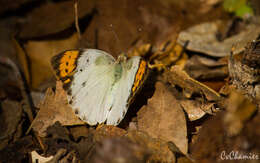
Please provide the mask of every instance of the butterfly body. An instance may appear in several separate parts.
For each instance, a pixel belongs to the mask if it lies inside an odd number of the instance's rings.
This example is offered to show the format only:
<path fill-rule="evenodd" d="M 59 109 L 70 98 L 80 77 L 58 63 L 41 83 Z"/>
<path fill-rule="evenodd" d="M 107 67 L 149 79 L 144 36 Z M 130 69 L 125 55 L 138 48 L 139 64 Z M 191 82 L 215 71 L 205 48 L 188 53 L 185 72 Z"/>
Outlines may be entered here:
<path fill-rule="evenodd" d="M 117 61 L 109 54 L 103 51 L 95 49 L 84 49 L 82 50 L 72 50 L 66 51 L 52 58 L 52 65 L 56 73 L 56 75 L 63 83 L 64 88 L 67 92 L 68 96 L 68 101 L 72 108 L 79 117 L 90 125 L 94 125 L 102 123 L 105 123 L 109 125 L 118 125 L 122 119 L 123 119 L 134 96 L 143 83 L 147 75 L 147 63 L 138 56 L 132 57 L 127 60 L 125 56 L 120 56 Z"/>

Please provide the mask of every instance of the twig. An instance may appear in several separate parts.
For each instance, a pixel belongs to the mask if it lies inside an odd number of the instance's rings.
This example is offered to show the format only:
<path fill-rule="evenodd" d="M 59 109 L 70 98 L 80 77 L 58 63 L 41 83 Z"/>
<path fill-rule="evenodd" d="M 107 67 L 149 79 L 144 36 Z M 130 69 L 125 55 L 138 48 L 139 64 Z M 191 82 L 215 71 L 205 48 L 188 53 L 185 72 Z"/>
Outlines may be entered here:
<path fill-rule="evenodd" d="M 78 0 L 74 0 L 74 8 L 75 22 L 75 26 L 78 34 L 78 38 L 80 41 L 81 37 L 81 34 L 79 26 L 78 17 Z"/>

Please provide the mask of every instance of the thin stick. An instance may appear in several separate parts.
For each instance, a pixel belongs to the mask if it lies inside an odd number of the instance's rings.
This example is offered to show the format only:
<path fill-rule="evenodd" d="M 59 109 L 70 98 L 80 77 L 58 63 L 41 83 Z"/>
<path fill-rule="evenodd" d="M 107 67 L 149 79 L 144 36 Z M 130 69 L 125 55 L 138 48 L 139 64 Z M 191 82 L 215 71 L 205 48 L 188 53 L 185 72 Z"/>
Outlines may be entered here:
<path fill-rule="evenodd" d="M 81 34 L 79 26 L 78 17 L 78 0 L 74 0 L 74 8 L 75 22 L 75 26 L 78 34 L 78 38 L 80 41 L 81 37 Z"/>

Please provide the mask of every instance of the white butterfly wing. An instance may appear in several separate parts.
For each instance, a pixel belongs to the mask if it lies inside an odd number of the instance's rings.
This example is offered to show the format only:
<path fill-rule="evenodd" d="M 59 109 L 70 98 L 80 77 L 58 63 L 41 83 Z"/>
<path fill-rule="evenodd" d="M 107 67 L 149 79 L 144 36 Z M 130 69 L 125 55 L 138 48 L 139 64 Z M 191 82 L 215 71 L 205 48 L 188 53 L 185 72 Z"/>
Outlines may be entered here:
<path fill-rule="evenodd" d="M 85 121 L 90 125 L 94 125 L 98 123 L 103 123 L 106 119 L 110 108 L 111 108 L 113 100 L 113 96 L 111 96 L 111 87 L 113 83 L 114 79 L 112 78 L 114 71 L 114 67 L 115 61 L 113 57 L 107 53 L 99 50 L 93 49 L 88 49 L 83 51 L 83 54 L 79 58 L 77 64 L 76 73 L 74 74 L 72 82 L 70 88 L 71 93 L 68 97 L 73 109 L 77 112 L 80 118 Z"/>
<path fill-rule="evenodd" d="M 132 89 L 135 78 L 135 76 L 138 70 L 141 59 L 141 57 L 137 56 L 135 56 L 128 60 L 126 64 L 122 66 L 123 69 L 121 78 L 120 79 L 114 86 L 113 91 L 113 96 L 115 97 L 113 100 L 113 104 L 111 109 L 108 114 L 106 123 L 109 125 L 118 125 L 120 122 L 124 117 L 127 111 L 128 107 L 129 98 L 132 92 Z"/>

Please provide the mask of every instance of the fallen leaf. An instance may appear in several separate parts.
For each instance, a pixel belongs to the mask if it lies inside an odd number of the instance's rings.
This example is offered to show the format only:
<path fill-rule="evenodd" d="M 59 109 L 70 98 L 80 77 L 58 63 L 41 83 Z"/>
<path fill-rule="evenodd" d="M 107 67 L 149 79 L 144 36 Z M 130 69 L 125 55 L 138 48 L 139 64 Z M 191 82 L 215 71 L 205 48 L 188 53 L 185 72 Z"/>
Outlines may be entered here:
<path fill-rule="evenodd" d="M 32 3 L 30 2 L 34 1 L 36 0 L 14 0 L 14 1 L 11 2 L 13 3 L 7 3 L 4 1 L 0 1 L 0 5 L 4 7 L 1 7 L 0 10 L 0 14 L 4 14 L 6 12 L 14 10 L 12 11 L 16 12 L 14 11 L 20 8 L 18 7 L 21 7 L 27 3 Z M 40 1 L 39 2 L 41 1 L 37 0 L 36 1 Z"/>
<path fill-rule="evenodd" d="M 114 138 L 109 138 L 103 139 L 101 143 L 96 145 L 94 150 L 94 155 L 87 161 L 85 162 L 95 162 L 102 163 L 111 162 L 117 163 L 121 162 L 128 163 L 140 163 L 147 162 L 151 152 L 146 148 L 145 147 L 133 142 L 128 139 L 124 137 L 116 137 Z"/>
<path fill-rule="evenodd" d="M 234 90 L 233 90 L 230 95 L 229 99 L 227 101 L 227 106 L 226 110 L 227 112 L 224 117 L 224 125 L 229 136 L 233 136 L 239 134 L 243 127 L 245 122 L 256 112 L 257 108 L 254 104 L 251 103 L 249 99 L 248 99 L 240 93 Z"/>
<path fill-rule="evenodd" d="M 67 38 L 59 40 L 52 40 L 28 41 L 24 46 L 29 59 L 31 64 L 30 67 L 32 87 L 33 89 L 37 89 L 40 85 L 49 80 L 50 80 L 50 78 L 54 76 L 52 70 L 50 62 L 51 58 L 61 52 L 65 50 L 77 48 L 76 47 L 78 40 L 78 38 L 76 33 L 75 33 Z"/>
<path fill-rule="evenodd" d="M 187 46 L 187 49 L 191 51 L 200 52 L 210 56 L 217 57 L 221 57 L 228 56 L 230 53 L 231 49 L 234 44 L 237 44 L 237 49 L 236 47 L 235 52 L 236 54 L 244 50 L 245 45 L 250 41 L 256 39 L 257 37 L 260 33 L 260 29 L 258 24 L 250 23 L 245 27 L 245 29 L 236 35 L 230 37 L 220 42 L 216 36 L 218 31 L 218 27 L 224 22 L 219 21 L 211 22 L 207 22 L 202 24 L 196 25 L 180 33 L 177 42 L 183 46 L 188 40 L 189 42 Z"/>
<path fill-rule="evenodd" d="M 223 59 L 221 59 L 217 60 L 197 55 L 193 55 L 186 63 L 184 69 L 191 77 L 197 80 L 204 81 L 214 81 L 219 80 L 217 81 L 224 80 L 228 75 L 228 69 L 227 58 L 225 62 Z"/>
<path fill-rule="evenodd" d="M 21 105 L 17 101 L 5 100 L 0 103 L 1 104 L 0 108 L 1 108 L 0 120 L 1 118 L 0 137 L 1 138 L 0 145 L 0 150 L 1 150 L 11 142 L 14 141 L 17 137 L 21 136 L 22 133 L 16 135 L 16 134 L 22 126 L 22 109 Z"/>
<path fill-rule="evenodd" d="M 81 137 L 85 137 L 88 136 L 91 131 L 90 130 L 86 125 L 80 125 L 75 126 L 70 127 L 70 129 L 69 129 L 72 136 L 75 141 L 79 141 Z"/>
<path fill-rule="evenodd" d="M 162 43 L 156 51 L 155 49 L 155 51 L 149 59 L 151 61 L 155 63 L 155 67 L 157 65 L 159 71 L 163 68 L 168 67 L 174 64 L 176 65 L 180 65 L 183 68 L 188 58 L 187 54 L 184 52 L 184 48 L 179 44 L 175 42 L 177 41 L 171 40 L 171 41 L 167 41 Z M 160 65 L 162 66 L 159 66 Z"/>
<path fill-rule="evenodd" d="M 137 114 L 138 126 L 138 130 L 147 132 L 151 137 L 173 142 L 180 150 L 183 154 L 187 154 L 188 150 L 187 130 L 186 125 L 186 121 L 184 113 L 181 107 L 175 98 L 171 93 L 165 86 L 162 82 L 157 82 L 155 87 L 156 87 L 155 93 L 152 98 L 148 100 L 148 104 L 142 107 L 140 111 Z"/>
<path fill-rule="evenodd" d="M 129 50 L 130 51 L 126 54 L 129 54 L 126 56 L 130 57 L 135 56 L 140 56 L 145 57 L 148 52 L 150 51 L 152 46 L 150 45 L 152 44 L 150 44 L 146 43 L 148 44 L 143 44 L 135 47 Z"/>
<path fill-rule="evenodd" d="M 51 160 L 53 157 L 54 156 L 44 157 L 40 155 L 35 151 L 32 151 L 31 154 L 31 158 L 33 163 L 37 163 L 35 162 L 40 163 L 44 163 Z"/>
<path fill-rule="evenodd" d="M 205 112 L 201 109 L 201 105 L 198 101 L 192 100 L 181 100 L 180 103 L 182 107 L 185 111 L 187 114 L 190 121 L 193 121 L 199 119 L 205 115 L 207 113 Z"/>
<path fill-rule="evenodd" d="M 51 126 L 57 121 L 59 121 L 62 125 L 66 126 L 77 125 L 86 124 L 78 118 L 75 114 L 71 107 L 69 106 L 66 93 L 63 89 L 62 86 L 62 82 L 58 81 L 57 82 L 56 89 L 55 93 L 53 92 L 51 88 L 50 88 L 46 91 L 45 98 L 42 102 L 39 107 L 40 109 L 31 126 L 39 135 L 39 136 L 44 137 L 46 134 L 46 129 L 50 126 Z"/>
<path fill-rule="evenodd" d="M 70 0 L 69 1 L 65 1 L 51 2 L 44 3 L 40 6 L 39 7 L 35 7 L 32 11 L 27 14 L 26 20 L 21 26 L 21 30 L 19 34 L 19 38 L 26 39 L 27 39 L 44 36 L 58 33 L 59 32 L 63 31 L 74 25 L 75 18 L 74 13 L 74 1 Z M 79 5 L 78 6 L 78 15 L 79 19 L 91 13 L 95 3 L 94 2 L 93 0 L 90 0 L 86 1 L 80 1 Z"/>
<path fill-rule="evenodd" d="M 147 162 L 174 162 L 176 161 L 174 153 L 169 149 L 168 144 L 166 141 L 159 139 L 150 137 L 150 136 L 145 133 L 139 131 L 135 131 L 133 130 L 128 133 L 127 133 L 126 137 L 132 141 L 133 142 L 147 149 L 150 154 Z"/>
<path fill-rule="evenodd" d="M 104 139 L 105 138 L 121 137 L 125 135 L 127 132 L 126 130 L 119 128 L 115 126 L 109 125 L 99 125 L 96 130 L 95 135 L 94 133 L 94 138 L 96 141 L 100 141 Z"/>
<path fill-rule="evenodd" d="M 20 139 L 19 139 L 13 143 L 9 143 L 7 147 L 6 147 L 2 150 L 0 150 L 0 158 L 1 162 L 21 162 L 28 159 L 27 154 L 36 149 L 37 147 L 37 146 L 34 141 L 32 136 L 30 135 L 26 136 L 25 136 Z"/>
<path fill-rule="evenodd" d="M 217 92 L 203 84 L 196 80 L 192 78 L 184 71 L 178 66 L 172 66 L 170 70 L 166 74 L 167 80 L 173 85 L 177 85 L 183 88 L 186 97 L 190 98 L 194 93 L 201 94 L 205 95 L 206 99 L 210 101 L 217 101 L 221 99 L 221 97 Z"/>

